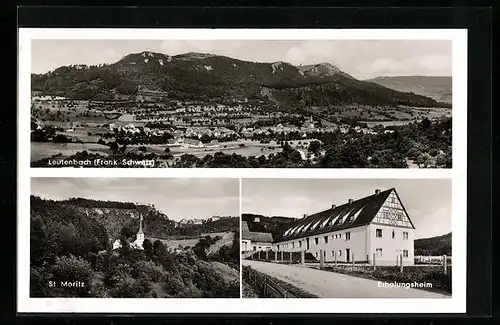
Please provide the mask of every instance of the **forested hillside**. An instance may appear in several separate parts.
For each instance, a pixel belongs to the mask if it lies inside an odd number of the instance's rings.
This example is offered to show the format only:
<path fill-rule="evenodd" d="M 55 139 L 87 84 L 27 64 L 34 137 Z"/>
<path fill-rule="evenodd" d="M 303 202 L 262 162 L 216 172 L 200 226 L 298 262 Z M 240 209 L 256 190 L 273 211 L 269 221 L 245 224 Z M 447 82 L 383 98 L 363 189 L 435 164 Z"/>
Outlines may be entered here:
<path fill-rule="evenodd" d="M 433 256 L 439 256 L 443 255 L 452 256 L 452 232 L 444 235 L 427 238 L 416 239 L 414 242 L 414 255 Z"/>
<path fill-rule="evenodd" d="M 286 228 L 288 224 L 296 220 L 295 218 L 276 216 L 269 217 L 256 214 L 244 213 L 242 215 L 242 221 L 246 221 L 251 232 L 264 232 L 271 233 L 274 238 Z"/>
<path fill-rule="evenodd" d="M 171 57 L 161 53 L 143 52 L 130 54 L 115 63 L 97 66 L 74 65 L 61 67 L 42 75 L 32 75 L 32 90 L 41 92 L 45 94 L 62 96 L 74 99 L 111 100 L 124 97 L 135 98 L 141 86 L 164 93 L 165 98 L 183 100 L 218 100 L 223 101 L 228 97 L 235 99 L 257 99 L 271 104 L 280 109 L 301 108 L 312 106 L 326 107 L 339 104 L 398 105 L 436 107 L 450 107 L 448 103 L 440 103 L 431 98 L 411 93 L 402 92 L 387 88 L 378 84 L 358 80 L 328 63 L 321 63 L 314 66 L 297 67 L 285 62 L 264 63 L 243 61 L 227 57 L 201 53 L 188 53 Z"/>
<path fill-rule="evenodd" d="M 75 205 L 42 199 L 32 196 L 30 202 L 31 215 L 30 234 L 30 257 L 31 273 L 30 292 L 33 297 L 239 297 L 239 277 L 237 271 L 232 271 L 217 263 L 236 265 L 233 250 L 239 251 L 239 241 L 219 251 L 212 257 L 208 257 L 204 251 L 213 239 L 207 237 L 193 248 L 175 252 L 169 251 L 160 239 L 152 242 L 146 238 L 143 250 L 129 248 L 129 243 L 134 241 L 137 230 L 138 220 L 130 215 L 130 209 L 121 209 L 126 216 L 118 214 L 116 208 L 101 208 L 92 210 L 88 202 Z M 152 210 L 144 219 L 144 232 L 147 234 L 161 231 L 161 227 L 168 227 L 172 222 L 156 211 Z M 112 250 L 110 236 L 118 236 L 123 247 Z M 125 223 L 125 219 L 137 226 L 133 229 Z M 102 211 L 92 215 L 87 211 Z M 106 222 L 108 216 L 115 221 Z M 67 282 L 75 285 L 66 286 Z"/>

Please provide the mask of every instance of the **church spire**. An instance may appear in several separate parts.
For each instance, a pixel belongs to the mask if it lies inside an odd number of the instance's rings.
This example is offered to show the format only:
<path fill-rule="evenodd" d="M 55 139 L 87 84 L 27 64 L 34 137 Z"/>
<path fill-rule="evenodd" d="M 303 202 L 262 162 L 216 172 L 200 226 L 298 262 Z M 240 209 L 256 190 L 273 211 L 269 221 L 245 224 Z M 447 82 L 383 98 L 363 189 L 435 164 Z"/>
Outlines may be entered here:
<path fill-rule="evenodd" d="M 143 216 L 141 212 L 140 217 L 140 226 L 138 232 L 138 234 L 143 234 L 142 226 Z"/>

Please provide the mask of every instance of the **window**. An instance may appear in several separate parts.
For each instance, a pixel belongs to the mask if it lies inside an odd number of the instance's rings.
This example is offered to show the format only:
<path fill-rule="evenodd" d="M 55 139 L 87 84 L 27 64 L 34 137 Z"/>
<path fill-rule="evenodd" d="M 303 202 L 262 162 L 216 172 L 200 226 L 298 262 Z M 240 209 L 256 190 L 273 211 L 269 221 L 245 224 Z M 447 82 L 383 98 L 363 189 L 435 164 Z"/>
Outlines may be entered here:
<path fill-rule="evenodd" d="M 346 232 L 345 236 L 346 234 L 345 238 L 346 242 L 348 240 L 350 240 L 350 232 Z"/>
<path fill-rule="evenodd" d="M 299 247 L 302 247 L 302 241 L 297 242 L 299 243 Z"/>
<path fill-rule="evenodd" d="M 376 236 L 377 238 L 381 238 L 382 236 L 382 229 L 376 229 Z"/>
<path fill-rule="evenodd" d="M 328 242 L 328 236 L 324 236 L 324 243 L 327 244 Z"/>
<path fill-rule="evenodd" d="M 256 251 L 256 246 L 253 246 L 253 251 Z"/>
<path fill-rule="evenodd" d="M 393 229 L 392 234 L 392 238 L 395 239 L 395 232 Z"/>
<path fill-rule="evenodd" d="M 376 251 L 376 255 L 380 257 L 382 256 L 382 248 L 377 248 Z"/>
<path fill-rule="evenodd" d="M 334 235 L 331 235 L 331 239 L 334 239 L 335 238 Z"/>
<path fill-rule="evenodd" d="M 261 246 L 257 247 L 260 249 L 261 249 Z"/>
<path fill-rule="evenodd" d="M 271 247 L 266 247 L 266 250 L 269 251 L 271 250 Z"/>
<path fill-rule="evenodd" d="M 342 234 L 339 234 L 339 239 L 343 238 L 342 237 Z"/>
<path fill-rule="evenodd" d="M 403 257 L 407 258 L 408 256 L 408 250 L 404 249 L 406 250 L 403 250 Z"/>
<path fill-rule="evenodd" d="M 315 252 L 315 257 L 318 258 L 318 252 Z"/>
<path fill-rule="evenodd" d="M 331 256 L 334 257 L 335 255 L 335 251 L 331 251 Z"/>
<path fill-rule="evenodd" d="M 339 250 L 338 252 L 338 256 L 342 256 L 342 250 Z"/>
<path fill-rule="evenodd" d="M 403 240 L 408 240 L 408 232 L 403 232 Z"/>
<path fill-rule="evenodd" d="M 291 248 L 294 248 L 294 242 L 291 243 Z"/>
<path fill-rule="evenodd" d="M 280 245 L 277 245 L 277 249 L 279 252 L 280 246 Z"/>
<path fill-rule="evenodd" d="M 315 244 L 318 245 L 318 241 L 319 242 L 317 237 L 316 239 L 315 237 Z"/>

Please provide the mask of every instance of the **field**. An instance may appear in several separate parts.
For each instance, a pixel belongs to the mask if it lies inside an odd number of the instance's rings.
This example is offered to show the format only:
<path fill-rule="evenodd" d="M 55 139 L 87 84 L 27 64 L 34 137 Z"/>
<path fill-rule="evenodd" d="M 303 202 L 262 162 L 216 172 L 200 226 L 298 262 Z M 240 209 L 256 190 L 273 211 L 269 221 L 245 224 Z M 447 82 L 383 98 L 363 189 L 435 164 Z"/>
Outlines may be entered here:
<path fill-rule="evenodd" d="M 108 146 L 95 143 L 63 143 L 41 142 L 31 142 L 31 162 L 37 161 L 41 159 L 60 155 L 68 157 L 77 153 L 77 152 L 85 150 L 90 153 L 96 153 L 107 156 L 111 153 Z"/>
<path fill-rule="evenodd" d="M 209 148 L 191 148 L 171 147 L 170 151 L 175 157 L 179 157 L 185 154 L 189 154 L 194 155 L 199 158 L 202 158 L 207 155 L 213 155 L 217 152 L 222 152 L 226 154 L 231 154 L 236 153 L 247 157 L 254 156 L 267 155 L 281 151 L 281 148 L 274 142 L 267 144 L 260 143 L 256 141 L 246 140 L 237 140 L 239 141 L 220 142 L 219 147 Z"/>
<path fill-rule="evenodd" d="M 245 140 L 237 140 L 239 141 L 221 142 L 219 147 L 211 148 L 191 148 L 171 147 L 170 151 L 175 157 L 179 157 L 185 154 L 190 154 L 202 159 L 205 155 L 213 155 L 217 152 L 222 152 L 229 155 L 233 153 L 247 157 L 264 155 L 275 154 L 282 151 L 281 146 L 275 141 L 271 141 L 268 143 L 261 143 L 257 141 Z M 302 149 L 307 150 L 309 143 L 314 140 L 296 140 L 294 141 L 288 141 L 291 146 L 296 149 L 302 148 Z M 165 146 L 160 146 L 150 145 L 148 148 L 148 152 L 154 152 L 159 153 L 164 151 Z"/>
<path fill-rule="evenodd" d="M 156 238 L 148 238 L 153 242 L 159 240 L 165 244 L 168 248 L 189 247 L 193 247 L 201 240 L 199 239 L 206 236 L 210 236 L 213 238 L 217 236 L 223 237 L 222 239 L 212 246 L 217 246 L 221 244 L 225 244 L 227 241 L 231 241 L 235 234 L 231 232 L 227 233 L 223 232 L 217 233 L 208 233 L 200 235 L 199 237 L 182 239 Z"/>
<path fill-rule="evenodd" d="M 190 111 L 194 106 L 187 101 L 178 112 L 159 103 L 138 103 L 129 107 L 135 114 L 137 120 L 128 122 L 104 113 L 109 108 L 103 103 L 91 104 L 104 107 L 89 107 L 88 101 L 55 101 L 35 102 L 32 108 L 32 116 L 42 128 L 38 133 L 32 133 L 33 141 L 57 141 L 58 143 L 32 143 L 31 163 L 35 163 L 42 159 L 51 157 L 66 158 L 84 150 L 91 154 L 97 154 L 112 158 L 111 156 L 144 159 L 139 157 L 149 153 L 148 159 L 155 157 L 155 167 L 170 167 L 182 165 L 197 167 L 199 165 L 210 166 L 211 160 L 204 162 L 203 158 L 220 152 L 227 156 L 236 155 L 243 157 L 214 160 L 219 164 L 243 164 L 246 158 L 263 156 L 273 161 L 269 165 L 281 164 L 288 166 L 302 164 L 295 162 L 291 164 L 282 161 L 294 156 L 280 154 L 283 150 L 282 143 L 277 140 L 284 140 L 294 149 L 298 150 L 304 162 L 308 160 L 319 164 L 318 157 L 309 155 L 308 150 L 310 139 L 287 141 L 287 135 L 280 132 L 280 123 L 287 127 L 290 119 L 311 114 L 311 118 L 322 123 L 316 125 L 320 132 L 310 129 L 297 128 L 302 122 L 294 123 L 292 136 L 296 138 L 301 136 L 301 132 L 322 138 L 321 131 L 328 132 L 341 128 L 343 133 L 350 127 L 363 122 L 369 127 L 381 125 L 385 127 L 402 125 L 422 121 L 424 117 L 433 118 L 444 116 L 451 116 L 451 108 L 439 108 L 400 106 L 335 105 L 320 107 L 312 107 L 302 112 L 261 114 L 259 107 L 253 112 L 243 112 L 251 117 L 241 117 L 242 113 L 228 108 L 222 113 Z M 122 143 L 131 139 L 123 139 L 123 134 L 115 137 L 107 125 L 113 124 L 117 127 L 132 123 L 136 127 L 144 126 L 147 121 L 153 121 L 149 135 L 155 138 L 150 141 L 144 139 L 144 134 L 131 136 L 133 144 L 122 147 Z M 197 148 L 184 148 L 180 146 L 169 146 L 165 144 L 167 139 L 151 133 L 165 129 L 160 121 L 173 126 L 173 130 L 167 130 L 168 138 L 188 138 L 198 135 L 207 147 Z M 387 160 L 385 155 L 380 163 L 370 163 L 375 166 L 409 166 L 413 168 L 419 166 L 406 158 L 406 164 Z M 56 133 L 64 136 L 72 142 L 66 145 L 60 143 L 68 140 L 64 138 L 55 140 L 49 135 L 43 138 L 43 132 L 53 132 L 48 128 L 42 127 L 50 125 L 60 128 Z M 120 151 L 114 155 L 108 147 L 96 143 L 103 140 L 109 145 L 115 141 L 120 145 Z M 437 165 L 437 160 L 422 155 L 420 166 Z M 335 156 L 329 155 L 333 157 L 323 165 L 342 165 Z M 201 131 L 187 132 L 186 128 L 205 126 Z M 211 147 L 207 143 L 213 139 L 219 139 L 218 145 Z M 243 131 L 244 126 L 253 127 L 253 131 Z M 267 136 L 261 135 L 268 127 L 271 131 Z M 264 137 L 269 137 L 267 144 L 259 141 Z M 198 159 L 192 159 L 183 155 L 192 155 Z M 45 165 L 46 161 L 35 164 L 38 166 Z M 252 124 L 262 119 L 264 123 Z M 444 164 L 441 156 L 439 166 Z M 215 129 L 222 126 L 225 131 Z M 324 142 L 332 141 L 329 137 Z M 126 112 L 119 109 L 120 114 Z M 233 130 L 226 134 L 227 129 Z M 269 157 L 274 154 L 276 159 Z M 216 114 L 216 118 L 209 115 Z M 425 152 L 428 146 L 424 145 Z"/>
<path fill-rule="evenodd" d="M 239 271 L 225 264 L 215 261 L 211 261 L 210 263 L 212 266 L 215 272 L 219 274 L 223 277 L 226 282 L 237 281 L 239 282 L 240 276 Z"/>

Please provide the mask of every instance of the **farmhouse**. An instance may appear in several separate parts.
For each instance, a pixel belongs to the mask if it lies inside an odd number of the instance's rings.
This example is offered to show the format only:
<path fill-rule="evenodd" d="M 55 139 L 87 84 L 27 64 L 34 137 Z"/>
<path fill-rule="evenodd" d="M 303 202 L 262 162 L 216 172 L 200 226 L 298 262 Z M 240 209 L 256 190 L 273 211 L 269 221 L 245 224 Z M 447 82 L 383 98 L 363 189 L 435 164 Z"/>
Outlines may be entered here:
<path fill-rule="evenodd" d="M 188 224 L 193 225 L 200 225 L 202 224 L 204 220 L 202 219 L 194 218 L 192 219 L 181 219 L 179 222 L 179 224 L 186 225 Z"/>
<path fill-rule="evenodd" d="M 315 213 L 300 219 L 290 224 L 283 232 L 278 235 L 273 244 L 273 250 L 282 251 L 304 251 L 312 253 L 318 260 L 322 256 L 325 262 L 363 262 L 372 263 L 375 254 L 376 265 L 397 265 L 400 255 L 403 260 L 403 265 L 414 265 L 414 226 L 397 193 L 395 187 L 381 192 L 378 188 L 374 194 L 357 200 L 350 199 L 347 203 L 338 206 L 332 205 L 330 209 Z"/>
<path fill-rule="evenodd" d="M 131 122 L 136 120 L 136 118 L 135 114 L 125 114 L 121 115 L 118 119 L 120 121 L 127 122 Z"/>
<path fill-rule="evenodd" d="M 136 235 L 136 240 L 133 242 L 129 244 L 131 248 L 143 250 L 144 234 L 142 227 L 143 217 L 141 213 L 140 218 L 140 222 L 139 229 Z M 122 247 L 121 241 L 118 239 L 114 241 L 113 246 L 113 250 L 118 249 Z"/>
<path fill-rule="evenodd" d="M 182 144 L 182 148 L 200 148 L 204 147 L 204 143 L 199 140 L 191 139 L 184 139 Z"/>
<path fill-rule="evenodd" d="M 272 246 L 273 238 L 271 233 L 259 232 L 251 232 L 246 221 L 242 221 L 242 251 L 246 252 L 250 251 L 271 250 Z"/>
<path fill-rule="evenodd" d="M 220 147 L 218 140 L 213 140 L 205 146 L 208 148 L 215 148 Z"/>

